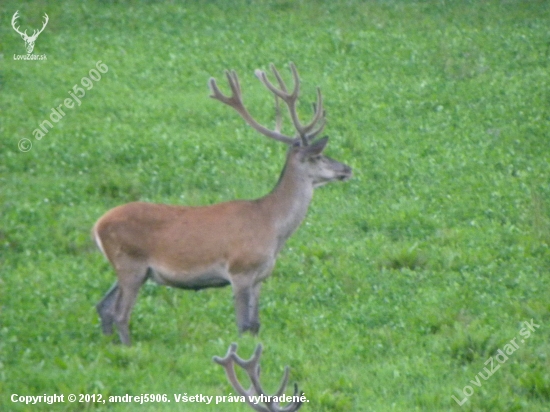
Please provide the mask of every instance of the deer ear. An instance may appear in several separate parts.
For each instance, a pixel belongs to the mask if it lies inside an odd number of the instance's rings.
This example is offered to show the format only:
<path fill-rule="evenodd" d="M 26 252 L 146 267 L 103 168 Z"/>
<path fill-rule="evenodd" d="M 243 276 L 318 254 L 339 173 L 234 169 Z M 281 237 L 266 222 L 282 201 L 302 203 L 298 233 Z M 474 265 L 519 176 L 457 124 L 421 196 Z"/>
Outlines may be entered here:
<path fill-rule="evenodd" d="M 328 136 L 326 136 L 320 139 L 319 139 L 309 146 L 306 147 L 305 152 L 306 156 L 310 157 L 312 156 L 316 156 L 321 154 L 325 148 L 328 142 Z"/>

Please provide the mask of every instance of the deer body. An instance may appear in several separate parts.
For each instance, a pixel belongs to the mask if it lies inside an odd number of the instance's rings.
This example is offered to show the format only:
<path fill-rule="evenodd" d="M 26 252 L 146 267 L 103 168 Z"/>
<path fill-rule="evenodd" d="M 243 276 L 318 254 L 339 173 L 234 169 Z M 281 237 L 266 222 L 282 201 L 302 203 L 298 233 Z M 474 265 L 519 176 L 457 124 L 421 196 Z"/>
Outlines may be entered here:
<path fill-rule="evenodd" d="M 304 218 L 313 193 L 312 184 L 308 182 L 288 182 L 290 173 L 286 174 L 272 193 L 258 200 L 238 200 L 200 207 L 177 206 L 137 202 L 126 204 L 113 209 L 101 218 L 95 227 L 94 236 L 101 248 L 113 253 L 107 256 L 111 262 L 125 255 L 133 259 L 141 260 L 151 272 L 150 277 L 158 283 L 181 288 L 194 289 L 215 286 L 225 286 L 231 282 L 231 275 L 261 271 L 272 266 L 280 249 Z M 303 193 L 288 196 L 289 190 Z"/>
<path fill-rule="evenodd" d="M 201 207 L 177 206 L 136 202 L 113 208 L 96 222 L 92 234 L 98 246 L 117 271 L 118 280 L 97 306 L 102 322 L 103 333 L 111 334 L 113 323 L 117 326 L 121 341 L 130 345 L 129 316 L 140 286 L 148 279 L 167 286 L 196 290 L 208 287 L 232 286 L 239 332 L 259 330 L 258 302 L 261 282 L 270 275 L 280 250 L 305 217 L 313 195 L 314 188 L 333 180 L 345 180 L 351 176 L 351 168 L 321 154 L 329 138 L 322 138 L 310 145 L 293 144 L 288 150 L 286 162 L 277 185 L 267 196 L 254 200 L 237 200 Z"/>

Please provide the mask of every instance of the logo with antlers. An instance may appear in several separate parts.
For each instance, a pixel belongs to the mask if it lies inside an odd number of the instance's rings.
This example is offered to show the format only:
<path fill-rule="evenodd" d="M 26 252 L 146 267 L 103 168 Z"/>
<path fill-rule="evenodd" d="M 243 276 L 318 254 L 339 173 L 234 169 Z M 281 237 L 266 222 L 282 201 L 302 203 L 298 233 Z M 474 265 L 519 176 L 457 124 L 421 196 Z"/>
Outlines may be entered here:
<path fill-rule="evenodd" d="M 28 54 L 32 54 L 35 44 L 36 40 L 39 35 L 44 29 L 49 21 L 49 17 L 45 12 L 44 16 L 44 20 L 42 28 L 39 30 L 34 30 L 31 36 L 27 35 L 26 29 L 23 33 L 19 29 L 16 25 L 16 20 L 19 18 L 18 11 L 16 11 L 12 18 L 12 26 L 15 31 L 20 35 L 25 42 L 25 46 Z"/>

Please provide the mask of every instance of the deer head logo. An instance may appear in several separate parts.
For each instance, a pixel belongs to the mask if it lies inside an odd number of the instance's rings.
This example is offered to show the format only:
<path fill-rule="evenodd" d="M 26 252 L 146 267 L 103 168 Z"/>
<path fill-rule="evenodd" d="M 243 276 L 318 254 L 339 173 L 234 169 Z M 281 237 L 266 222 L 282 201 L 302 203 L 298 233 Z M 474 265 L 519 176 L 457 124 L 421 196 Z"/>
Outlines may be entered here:
<path fill-rule="evenodd" d="M 28 54 L 31 54 L 34 48 L 36 40 L 39 35 L 44 29 L 49 21 L 49 17 L 45 12 L 44 17 L 43 27 L 39 30 L 34 30 L 32 35 L 28 36 L 26 32 L 21 32 L 16 25 L 16 20 L 19 18 L 18 11 L 16 11 L 12 18 L 12 26 L 15 31 L 22 37 L 25 42 L 25 46 Z"/>

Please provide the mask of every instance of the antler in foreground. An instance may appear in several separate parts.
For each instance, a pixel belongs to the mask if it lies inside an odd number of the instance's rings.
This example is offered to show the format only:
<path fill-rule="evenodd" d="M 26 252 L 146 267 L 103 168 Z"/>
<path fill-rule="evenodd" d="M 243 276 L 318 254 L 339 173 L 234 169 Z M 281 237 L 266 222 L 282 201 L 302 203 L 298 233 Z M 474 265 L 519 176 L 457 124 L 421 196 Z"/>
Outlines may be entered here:
<path fill-rule="evenodd" d="M 298 394 L 298 388 L 296 383 L 294 386 L 294 394 L 292 397 L 292 402 L 285 406 L 280 406 L 279 399 L 284 396 L 284 392 L 288 381 L 289 367 L 286 366 L 283 378 L 280 386 L 274 395 L 268 396 L 263 389 L 260 382 L 260 367 L 259 363 L 262 351 L 262 345 L 258 344 L 252 357 L 248 360 L 241 359 L 236 353 L 237 347 L 237 343 L 232 343 L 229 348 L 224 359 L 214 355 L 213 360 L 224 368 L 228 379 L 235 390 L 241 395 L 245 397 L 246 403 L 256 411 L 261 412 L 293 412 L 298 410 L 302 405 L 304 396 Z M 251 387 L 246 391 L 242 385 L 238 380 L 235 370 L 234 364 L 236 364 L 245 370 L 251 381 Z M 260 404 L 261 401 L 264 405 Z"/>

